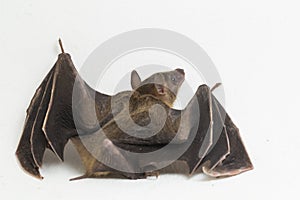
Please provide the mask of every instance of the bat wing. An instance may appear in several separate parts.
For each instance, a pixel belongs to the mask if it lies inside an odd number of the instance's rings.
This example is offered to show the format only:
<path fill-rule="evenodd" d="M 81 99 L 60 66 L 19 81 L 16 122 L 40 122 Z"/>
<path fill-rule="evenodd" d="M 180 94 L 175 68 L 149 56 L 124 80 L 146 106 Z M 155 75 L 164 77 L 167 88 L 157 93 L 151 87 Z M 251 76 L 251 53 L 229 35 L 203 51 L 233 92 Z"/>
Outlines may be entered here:
<path fill-rule="evenodd" d="M 240 135 L 239 130 L 232 121 L 231 119 L 219 102 L 214 97 L 215 106 L 216 104 L 219 114 L 225 113 L 222 123 L 224 127 L 222 134 L 218 142 L 215 146 L 210 154 L 205 157 L 208 162 L 203 162 L 202 171 L 208 175 L 214 177 L 219 177 L 232 176 L 253 169 L 253 166 L 250 159 L 245 147 L 243 143 Z M 221 138 L 226 136 L 226 140 Z"/>
<path fill-rule="evenodd" d="M 197 168 L 203 159 L 212 143 L 213 135 L 213 118 L 212 101 L 210 89 L 205 85 L 201 85 L 198 89 L 194 97 L 197 101 L 193 100 L 188 104 L 198 104 L 198 110 L 194 109 L 189 109 L 189 105 L 183 112 L 184 112 L 183 116 L 197 119 L 192 125 L 191 129 L 189 131 L 189 136 L 187 141 L 191 141 L 189 147 L 179 159 L 180 160 L 186 161 L 189 168 L 189 173 L 192 174 Z M 198 116 L 195 112 L 199 112 Z"/>
<path fill-rule="evenodd" d="M 95 93 L 93 99 L 93 91 L 79 76 L 72 62 L 70 55 L 65 53 L 61 53 L 53 68 L 52 68 L 36 91 L 27 110 L 27 114 L 23 131 L 16 153 L 18 159 L 23 168 L 32 175 L 42 178 L 39 172 L 39 168 L 42 164 L 43 156 L 46 148 L 51 149 L 62 161 L 64 148 L 69 139 L 74 136 L 78 135 L 78 131 L 83 134 L 93 132 L 99 128 L 99 121 L 104 119 L 107 112 L 104 109 L 99 112 L 109 100 L 110 96 L 99 93 Z M 100 113 L 96 118 L 94 113 Z M 94 101 L 98 101 L 96 107 Z M 75 124 L 78 129 L 76 131 Z"/>
<path fill-rule="evenodd" d="M 207 86 L 203 86 L 198 89 L 196 96 L 198 97 L 198 102 L 200 111 L 200 116 L 198 124 L 198 129 L 195 138 L 188 149 L 180 159 L 186 161 L 192 175 L 200 166 L 203 172 L 210 176 L 215 177 L 231 176 L 253 169 L 253 166 L 248 155 L 245 147 L 240 136 L 238 128 L 234 124 L 225 110 L 211 92 Z M 202 97 L 198 95 L 202 93 Z"/>

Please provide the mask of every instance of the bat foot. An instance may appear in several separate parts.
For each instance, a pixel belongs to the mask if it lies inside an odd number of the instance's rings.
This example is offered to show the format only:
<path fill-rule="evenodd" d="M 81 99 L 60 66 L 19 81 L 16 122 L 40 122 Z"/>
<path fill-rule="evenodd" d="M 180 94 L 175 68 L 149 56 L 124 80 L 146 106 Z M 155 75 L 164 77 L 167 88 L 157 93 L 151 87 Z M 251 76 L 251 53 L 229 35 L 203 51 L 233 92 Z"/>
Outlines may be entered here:
<path fill-rule="evenodd" d="M 100 172 L 97 172 L 93 173 L 93 177 L 104 177 L 109 175 L 112 173 L 109 171 L 104 171 Z"/>
<path fill-rule="evenodd" d="M 148 177 L 154 177 L 155 175 L 156 179 L 157 179 L 160 174 L 159 171 L 151 171 L 149 172 L 145 172 L 146 179 Z"/>

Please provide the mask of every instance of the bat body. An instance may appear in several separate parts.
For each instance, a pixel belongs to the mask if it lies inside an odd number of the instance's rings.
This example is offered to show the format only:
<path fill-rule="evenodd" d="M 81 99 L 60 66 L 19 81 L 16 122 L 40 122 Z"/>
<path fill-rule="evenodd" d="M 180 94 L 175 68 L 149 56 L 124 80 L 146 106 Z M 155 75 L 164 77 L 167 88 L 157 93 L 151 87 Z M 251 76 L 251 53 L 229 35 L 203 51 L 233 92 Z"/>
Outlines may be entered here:
<path fill-rule="evenodd" d="M 86 169 L 86 173 L 78 178 L 119 176 L 134 179 L 142 178 L 168 171 L 175 161 L 184 162 L 190 175 L 197 171 L 201 171 L 212 177 L 232 176 L 253 168 L 250 160 L 242 141 L 238 130 L 224 109 L 214 96 L 208 86 L 201 84 L 185 109 L 181 110 L 172 109 L 172 105 L 176 98 L 177 93 L 184 79 L 184 72 L 181 68 L 173 71 L 156 73 L 142 82 L 136 71 L 132 71 L 131 78 L 132 91 L 124 91 L 112 96 L 100 93 L 92 89 L 81 79 L 72 62 L 69 54 L 63 52 L 59 55 L 58 59 L 37 90 L 28 108 L 24 128 L 16 153 L 22 167 L 28 172 L 38 178 L 42 178 L 39 172 L 46 148 L 51 149 L 62 161 L 65 144 L 70 140 L 75 146 Z M 167 147 L 168 150 L 151 156 L 151 152 L 155 152 Z"/>

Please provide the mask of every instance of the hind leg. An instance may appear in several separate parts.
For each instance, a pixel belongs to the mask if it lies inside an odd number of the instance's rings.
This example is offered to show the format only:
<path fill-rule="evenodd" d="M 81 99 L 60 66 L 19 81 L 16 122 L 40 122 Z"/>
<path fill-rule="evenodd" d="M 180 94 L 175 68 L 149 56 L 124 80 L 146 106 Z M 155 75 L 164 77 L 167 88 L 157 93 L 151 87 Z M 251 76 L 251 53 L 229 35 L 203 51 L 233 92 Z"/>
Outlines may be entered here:
<path fill-rule="evenodd" d="M 71 139 L 78 152 L 81 158 L 83 164 L 86 170 L 85 174 L 76 178 L 70 180 L 76 180 L 84 178 L 93 178 L 114 177 L 125 177 L 131 179 L 137 179 L 146 178 L 146 173 L 131 173 L 119 171 L 110 167 L 105 165 L 92 155 L 86 148 L 79 137 L 75 137 Z M 131 166 L 125 158 L 114 145 L 109 139 L 105 139 L 99 143 L 97 153 L 97 158 L 101 157 L 101 160 L 111 164 L 117 165 L 121 167 L 122 169 L 126 169 L 126 171 L 133 171 Z"/>

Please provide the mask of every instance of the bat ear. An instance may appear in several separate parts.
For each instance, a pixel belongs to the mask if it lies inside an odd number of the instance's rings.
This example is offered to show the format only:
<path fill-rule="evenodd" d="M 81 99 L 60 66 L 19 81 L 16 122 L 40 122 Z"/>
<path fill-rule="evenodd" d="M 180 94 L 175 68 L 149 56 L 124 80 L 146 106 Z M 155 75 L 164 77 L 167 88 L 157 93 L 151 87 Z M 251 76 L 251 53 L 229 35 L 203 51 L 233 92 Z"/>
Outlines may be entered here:
<path fill-rule="evenodd" d="M 137 72 L 134 70 L 131 72 L 131 83 L 132 89 L 135 89 L 139 87 L 141 83 L 141 79 Z"/>

